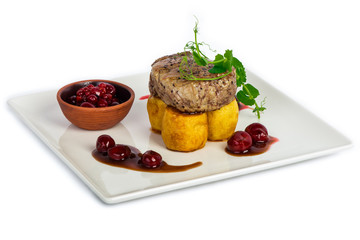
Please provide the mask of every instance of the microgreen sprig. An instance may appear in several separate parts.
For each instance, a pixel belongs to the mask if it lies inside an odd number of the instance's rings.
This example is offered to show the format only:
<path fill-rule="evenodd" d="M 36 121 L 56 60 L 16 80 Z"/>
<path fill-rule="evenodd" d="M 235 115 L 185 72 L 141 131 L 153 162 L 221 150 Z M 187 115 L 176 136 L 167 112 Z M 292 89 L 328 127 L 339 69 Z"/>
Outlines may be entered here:
<path fill-rule="evenodd" d="M 195 26 L 193 29 L 195 37 L 194 41 L 190 41 L 185 45 L 184 50 L 185 53 L 179 67 L 179 71 L 182 78 L 188 80 L 216 80 L 224 77 L 228 75 L 232 72 L 234 67 L 236 74 L 236 82 L 239 89 L 236 95 L 237 99 L 242 103 L 248 106 L 254 106 L 253 111 L 257 116 L 260 120 L 260 113 L 267 109 L 264 107 L 265 99 L 260 103 L 260 105 L 256 102 L 256 98 L 260 95 L 259 91 L 254 86 L 249 83 L 246 83 L 246 74 L 245 69 L 243 65 L 237 58 L 233 56 L 232 50 L 226 50 L 223 55 L 219 54 L 216 55 L 214 60 L 210 60 L 199 47 L 206 46 L 213 52 L 217 51 L 212 50 L 209 45 L 203 42 L 199 42 L 197 37 L 198 33 L 198 21 L 196 18 Z M 210 73 L 217 74 L 217 77 L 209 78 L 199 78 L 194 75 L 192 69 L 192 64 L 189 63 L 188 56 L 187 52 L 191 52 L 193 58 L 196 64 L 200 66 L 206 66 L 210 68 L 209 71 Z"/>

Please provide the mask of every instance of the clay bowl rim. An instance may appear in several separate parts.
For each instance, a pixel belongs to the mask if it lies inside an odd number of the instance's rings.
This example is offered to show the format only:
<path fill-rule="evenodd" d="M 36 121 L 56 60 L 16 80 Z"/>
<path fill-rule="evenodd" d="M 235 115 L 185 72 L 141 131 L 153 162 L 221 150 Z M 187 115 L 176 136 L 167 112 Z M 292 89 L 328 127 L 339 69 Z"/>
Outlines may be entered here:
<path fill-rule="evenodd" d="M 60 104 L 63 104 L 67 106 L 84 112 L 99 112 L 110 111 L 118 109 L 123 108 L 130 104 L 134 101 L 135 97 L 135 93 L 131 87 L 122 83 L 110 80 L 100 79 L 91 79 L 87 80 L 83 80 L 70 83 L 60 88 L 57 93 L 57 99 Z M 114 106 L 100 107 L 91 108 L 87 107 L 82 107 L 75 105 L 71 104 L 64 100 L 61 96 L 64 90 L 65 90 L 77 84 L 89 83 L 89 84 L 93 82 L 99 83 L 102 82 L 109 83 L 123 88 L 129 92 L 131 97 L 126 100 L 126 101 Z"/>

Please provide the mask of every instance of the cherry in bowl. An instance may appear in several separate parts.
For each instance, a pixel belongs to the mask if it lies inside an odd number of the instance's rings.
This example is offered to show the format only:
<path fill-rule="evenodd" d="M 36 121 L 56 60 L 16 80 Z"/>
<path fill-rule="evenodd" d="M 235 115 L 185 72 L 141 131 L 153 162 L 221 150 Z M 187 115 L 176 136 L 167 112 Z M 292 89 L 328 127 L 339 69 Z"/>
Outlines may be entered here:
<path fill-rule="evenodd" d="M 135 95 L 134 91 L 128 86 L 118 82 L 106 80 L 85 80 L 69 84 L 61 88 L 57 93 L 57 100 L 64 115 L 71 123 L 80 128 L 88 130 L 102 130 L 110 128 L 116 125 L 126 117 L 130 110 L 134 101 Z M 105 84 L 104 88 L 98 88 L 96 87 L 101 84 Z M 114 88 L 116 93 L 114 96 L 106 95 L 114 92 Z M 88 91 L 81 90 L 85 87 Z M 83 103 L 82 107 L 79 106 Z"/>

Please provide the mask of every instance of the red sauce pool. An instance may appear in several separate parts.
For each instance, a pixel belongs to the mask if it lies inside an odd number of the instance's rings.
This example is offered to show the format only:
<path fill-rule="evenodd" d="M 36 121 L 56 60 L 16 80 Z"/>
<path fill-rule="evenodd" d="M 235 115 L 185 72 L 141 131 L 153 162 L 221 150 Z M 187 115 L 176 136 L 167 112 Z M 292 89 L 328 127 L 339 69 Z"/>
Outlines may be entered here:
<path fill-rule="evenodd" d="M 239 102 L 238 103 L 239 111 L 241 111 L 247 109 L 254 109 L 249 106 L 243 104 Z"/>

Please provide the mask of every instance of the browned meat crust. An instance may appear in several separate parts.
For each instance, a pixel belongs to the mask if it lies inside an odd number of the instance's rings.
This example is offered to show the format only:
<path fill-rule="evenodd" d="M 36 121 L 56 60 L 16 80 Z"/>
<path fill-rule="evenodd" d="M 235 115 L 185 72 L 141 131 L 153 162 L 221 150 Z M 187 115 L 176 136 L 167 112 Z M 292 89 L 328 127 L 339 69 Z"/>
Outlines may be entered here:
<path fill-rule="evenodd" d="M 181 79 L 179 71 L 179 65 L 182 60 L 183 53 L 181 54 L 174 54 L 162 57 L 156 60 L 152 65 L 152 69 L 150 75 L 149 87 L 150 93 L 154 96 L 160 97 L 166 104 L 174 107 L 182 112 L 194 113 L 195 112 L 203 112 L 216 110 L 228 104 L 234 99 L 237 90 L 235 70 L 227 76 L 217 80 L 196 81 Z M 213 78 L 218 76 L 218 74 L 212 74 L 208 72 L 209 68 L 193 64 L 193 73 L 196 77 L 203 78 Z M 189 61 L 191 65 L 193 61 L 190 53 Z"/>

